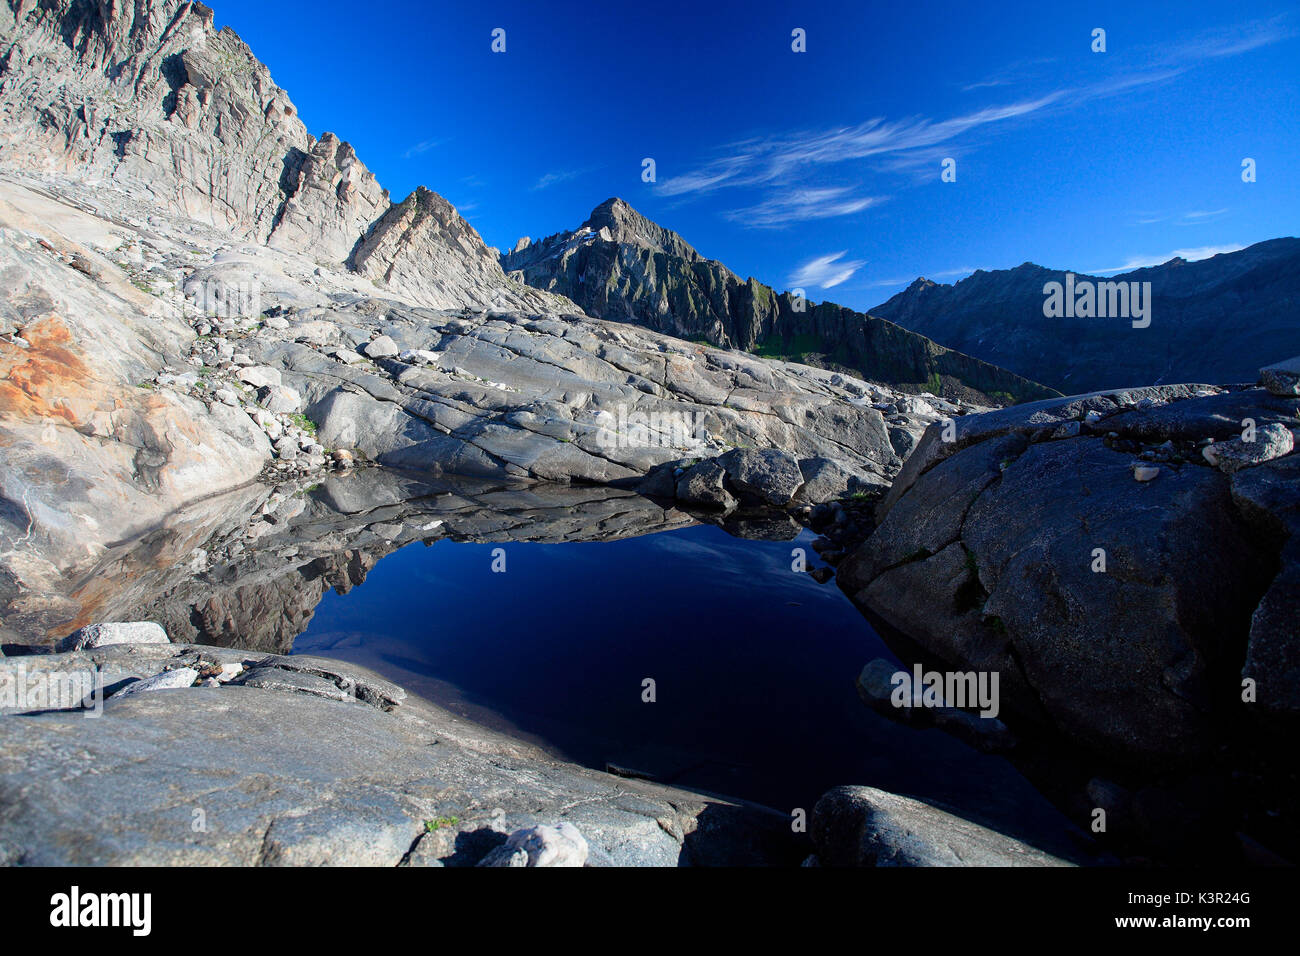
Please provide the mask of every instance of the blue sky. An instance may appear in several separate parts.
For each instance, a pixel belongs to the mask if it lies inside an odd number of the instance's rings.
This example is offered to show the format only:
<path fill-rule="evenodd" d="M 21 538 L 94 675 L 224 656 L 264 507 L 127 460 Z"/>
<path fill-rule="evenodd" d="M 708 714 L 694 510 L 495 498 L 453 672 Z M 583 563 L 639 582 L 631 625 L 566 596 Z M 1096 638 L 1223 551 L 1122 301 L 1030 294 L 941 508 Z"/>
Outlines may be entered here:
<path fill-rule="evenodd" d="M 1097 272 L 1160 262 L 1177 253 L 1194 258 L 1297 232 L 1300 206 L 1300 10 L 1281 2 L 1021 4 L 808 2 L 444 2 L 211 0 L 219 24 L 234 27 L 286 88 L 313 135 L 330 130 L 349 141 L 397 200 L 422 183 L 450 199 L 492 245 L 507 248 L 522 234 L 536 238 L 579 225 L 596 204 L 615 194 L 741 275 L 863 309 L 878 304 L 919 275 L 950 283 L 976 269 L 1009 268 L 1028 260 L 1052 267 Z M 807 53 L 791 51 L 793 29 L 806 30 Z M 491 52 L 491 32 L 506 30 L 506 53 Z M 655 159 L 657 182 L 642 182 L 642 159 Z M 1241 162 L 1256 160 L 1257 182 L 1242 182 Z M 941 182 L 941 162 L 956 160 L 956 182 Z M 1094 28 L 1106 30 L 1106 53 L 1092 52 Z"/>

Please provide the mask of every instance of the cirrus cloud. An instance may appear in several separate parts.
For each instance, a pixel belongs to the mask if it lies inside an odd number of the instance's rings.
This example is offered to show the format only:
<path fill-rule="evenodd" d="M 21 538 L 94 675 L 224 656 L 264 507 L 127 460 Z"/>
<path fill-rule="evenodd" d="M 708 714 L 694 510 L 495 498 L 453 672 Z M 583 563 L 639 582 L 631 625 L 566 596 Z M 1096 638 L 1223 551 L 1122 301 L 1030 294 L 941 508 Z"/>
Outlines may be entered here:
<path fill-rule="evenodd" d="M 811 287 L 827 289 L 842 284 L 855 274 L 866 262 L 861 260 L 842 260 L 848 250 L 842 251 L 814 258 L 804 263 L 796 269 L 789 279 L 790 284 L 795 288 Z"/>

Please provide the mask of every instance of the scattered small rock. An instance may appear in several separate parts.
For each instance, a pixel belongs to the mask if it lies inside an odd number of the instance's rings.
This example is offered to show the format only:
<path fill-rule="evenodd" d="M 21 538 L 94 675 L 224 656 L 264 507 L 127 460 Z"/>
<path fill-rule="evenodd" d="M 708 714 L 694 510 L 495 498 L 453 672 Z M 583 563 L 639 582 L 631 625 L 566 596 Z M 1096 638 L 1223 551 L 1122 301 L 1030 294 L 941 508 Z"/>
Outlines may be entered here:
<path fill-rule="evenodd" d="M 111 699 L 115 701 L 137 694 L 160 690 L 191 687 L 199 677 L 199 671 L 189 667 L 181 667 L 140 680 L 128 685 L 114 694 Z"/>
<path fill-rule="evenodd" d="M 511 834 L 503 845 L 490 851 L 477 865 L 484 867 L 581 867 L 586 864 L 589 851 L 588 843 L 575 826 L 566 821 L 553 826 L 542 825 L 520 830 Z"/>
<path fill-rule="evenodd" d="M 268 386 L 260 391 L 262 403 L 267 410 L 279 414 L 293 414 L 298 412 L 302 401 L 298 392 L 286 386 Z"/>
<path fill-rule="evenodd" d="M 252 387 L 257 388 L 280 386 L 282 383 L 280 371 L 266 366 L 250 366 L 241 369 L 238 374 L 239 379 Z"/>
<path fill-rule="evenodd" d="M 1300 395 L 1300 355 L 1260 370 L 1260 379 L 1262 384 L 1271 394 L 1284 397 L 1292 397 Z"/>
<path fill-rule="evenodd" d="M 1222 471 L 1229 474 L 1290 454 L 1294 449 L 1294 436 L 1290 429 L 1277 421 L 1258 427 L 1253 441 L 1248 442 L 1241 438 L 1208 444 L 1203 447 L 1202 454 L 1205 460 Z"/>
<path fill-rule="evenodd" d="M 401 351 L 390 337 L 382 335 L 369 342 L 363 349 L 364 353 L 369 357 L 373 359 L 398 356 Z"/>

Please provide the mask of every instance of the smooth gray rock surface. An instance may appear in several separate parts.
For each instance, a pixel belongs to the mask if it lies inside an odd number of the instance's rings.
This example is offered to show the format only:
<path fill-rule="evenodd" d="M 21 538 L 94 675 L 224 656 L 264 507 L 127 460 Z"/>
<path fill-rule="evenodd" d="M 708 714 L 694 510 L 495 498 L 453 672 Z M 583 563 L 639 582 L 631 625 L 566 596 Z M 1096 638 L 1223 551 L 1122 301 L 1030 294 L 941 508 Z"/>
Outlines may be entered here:
<path fill-rule="evenodd" d="M 578 768 L 478 727 L 415 699 L 384 708 L 364 700 L 338 701 L 292 690 L 230 685 L 114 696 L 96 719 L 74 710 L 0 719 L 0 863 L 34 865 L 476 865 L 516 830 L 559 823 L 574 826 L 590 848 L 589 865 L 795 864 L 803 852 L 784 814 Z M 166 665 L 251 657 L 219 647 L 111 647 L 92 653 L 105 664 L 154 672 Z M 339 682 L 380 687 L 387 682 L 356 666 L 312 658 L 312 669 Z M 48 668 L 84 667 L 91 658 L 84 653 L 19 659 Z M 580 846 L 564 845 L 564 858 L 571 863 Z M 524 841 L 525 855 L 550 852 Z"/>
<path fill-rule="evenodd" d="M 737 449 L 720 456 L 717 463 L 725 470 L 729 485 L 735 489 L 741 499 L 778 507 L 788 505 L 805 482 L 798 461 L 790 455 L 778 449 L 760 451 Z"/>
<path fill-rule="evenodd" d="M 834 788 L 821 797 L 813 811 L 810 830 L 817 852 L 819 866 L 942 866 L 1064 866 L 1069 864 L 1023 843 L 925 803 L 870 787 L 847 786 Z"/>
<path fill-rule="evenodd" d="M 136 539 L 191 501 L 243 485 L 268 470 L 314 473 L 327 466 L 326 452 L 338 450 L 388 466 L 495 479 L 632 483 L 663 463 L 720 456 L 737 449 L 832 461 L 865 483 L 885 484 L 901 465 L 887 429 L 924 427 L 893 422 L 858 396 L 882 388 L 814 368 L 701 348 L 635 327 L 566 315 L 428 309 L 375 294 L 341 273 L 315 277 L 313 260 L 290 250 L 244 245 L 132 204 L 117 192 L 91 192 L 65 181 L 59 198 L 0 180 L 0 222 L 22 239 L 0 246 L 0 260 L 12 256 L 31 287 L 43 289 L 73 324 L 65 329 L 32 324 L 28 349 L 0 343 L 15 354 L 11 379 L 41 376 L 21 399 L 0 389 L 6 456 L 0 486 L 16 507 L 0 512 L 0 551 L 12 555 L 13 593 L 59 594 L 43 609 L 54 625 L 73 591 L 57 582 L 82 578 L 120 542 Z M 211 335 L 215 317 L 191 312 L 184 290 L 235 289 L 259 286 L 261 308 L 287 320 L 274 325 L 236 318 L 222 321 L 221 345 Z M 169 292 L 145 296 L 112 262 L 124 244 L 173 277 Z M 45 251 L 36 237 L 46 236 L 102 259 L 103 284 Z M 354 350 L 371 339 L 392 341 L 398 353 L 371 360 Z M 112 225 L 120 219 L 149 215 L 156 224 L 149 237 Z M 239 367 L 221 356 L 236 347 L 253 364 Z"/>

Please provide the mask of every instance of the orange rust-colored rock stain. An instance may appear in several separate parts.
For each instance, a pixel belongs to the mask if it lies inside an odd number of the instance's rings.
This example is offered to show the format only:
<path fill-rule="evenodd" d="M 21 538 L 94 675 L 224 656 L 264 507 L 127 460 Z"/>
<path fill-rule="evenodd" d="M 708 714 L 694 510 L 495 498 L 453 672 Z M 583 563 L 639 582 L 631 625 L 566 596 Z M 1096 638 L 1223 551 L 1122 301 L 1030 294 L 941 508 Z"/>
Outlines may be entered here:
<path fill-rule="evenodd" d="M 75 349 L 70 332 L 61 319 L 52 315 L 26 327 L 22 335 L 31 345 L 27 349 L 0 340 L 0 418 L 15 421 L 39 421 L 59 417 L 73 425 L 77 424 L 75 415 L 61 400 L 77 396 L 85 396 L 102 387 Z"/>

